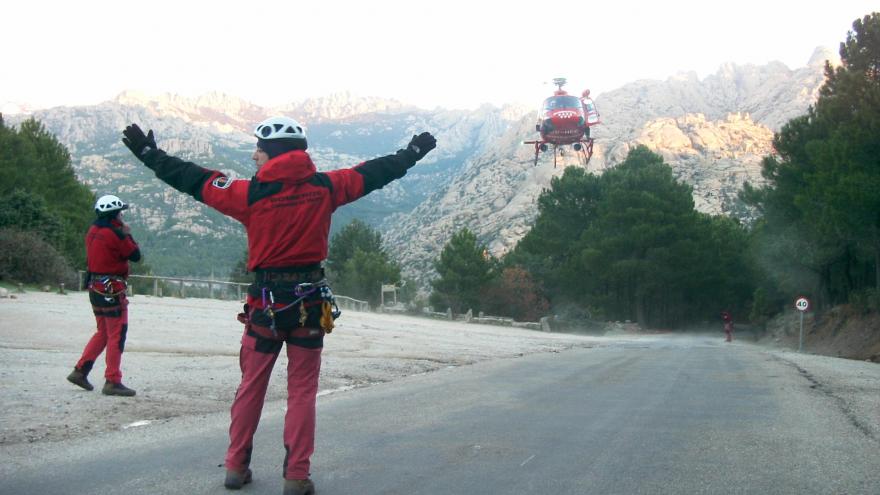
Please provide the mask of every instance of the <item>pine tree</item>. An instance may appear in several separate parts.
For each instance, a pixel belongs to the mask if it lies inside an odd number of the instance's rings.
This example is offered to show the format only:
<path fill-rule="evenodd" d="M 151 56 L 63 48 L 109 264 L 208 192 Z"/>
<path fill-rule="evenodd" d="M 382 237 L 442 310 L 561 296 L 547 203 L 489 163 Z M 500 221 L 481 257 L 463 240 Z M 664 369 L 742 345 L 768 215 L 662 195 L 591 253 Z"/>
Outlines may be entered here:
<path fill-rule="evenodd" d="M 784 290 L 791 295 L 798 293 L 811 295 L 819 307 L 847 301 L 851 294 L 867 287 L 877 288 L 880 279 L 880 183 L 880 72 L 880 14 L 873 13 L 855 21 L 840 49 L 842 65 L 836 68 L 826 65 L 826 81 L 820 90 L 819 98 L 806 115 L 789 121 L 773 139 L 777 155 L 764 159 L 763 174 L 769 184 L 761 190 L 746 186 L 742 198 L 760 209 L 765 218 L 756 226 L 755 249 L 774 260 L 766 265 Z"/>
<path fill-rule="evenodd" d="M 43 238 L 57 242 L 58 249 L 73 266 L 85 266 L 84 236 L 89 224 L 94 219 L 94 195 L 85 185 L 79 182 L 71 164 L 69 152 L 58 141 L 55 136 L 46 131 L 41 123 L 32 118 L 21 123 L 18 128 L 7 127 L 0 115 L 0 197 L 8 198 L 17 190 L 22 190 L 33 199 L 40 198 L 45 206 L 50 224 L 29 229 L 43 232 Z M 48 228 L 57 229 L 57 233 L 47 234 Z"/>
<path fill-rule="evenodd" d="M 579 169 L 570 168 L 541 195 L 535 226 L 504 262 L 524 264 L 545 288 L 554 307 L 570 308 L 574 305 L 588 312 L 614 319 L 631 319 L 647 326 L 672 326 L 700 320 L 716 315 L 722 305 L 744 308 L 753 290 L 753 271 L 746 257 L 746 231 L 734 220 L 706 216 L 695 211 L 690 187 L 675 180 L 671 169 L 660 157 L 642 145 L 632 150 L 623 163 L 599 176 L 592 176 Z"/>
<path fill-rule="evenodd" d="M 357 299 L 368 301 L 372 307 L 377 307 L 381 301 L 381 286 L 398 284 L 400 280 L 400 268 L 395 263 L 391 262 L 381 250 L 376 250 L 369 252 L 356 248 L 354 254 L 346 261 L 342 271 L 344 275 L 336 285 L 334 290 L 339 293 Z"/>
<path fill-rule="evenodd" d="M 373 306 L 379 305 L 381 294 L 381 285 L 386 284 L 390 285 L 400 283 L 400 267 L 390 259 L 383 247 L 380 233 L 359 220 L 354 220 L 331 238 L 327 261 L 328 277 L 333 284 L 335 293 L 367 301 Z"/>
<path fill-rule="evenodd" d="M 63 235 L 61 219 L 49 210 L 43 197 L 28 192 L 22 189 L 15 189 L 9 194 L 0 198 L 0 228 L 32 232 L 57 249 L 61 248 Z"/>
<path fill-rule="evenodd" d="M 331 238 L 326 264 L 328 269 L 337 275 L 341 275 L 342 268 L 355 254 L 358 249 L 367 253 L 383 251 L 381 234 L 360 220 L 354 219 Z"/>
<path fill-rule="evenodd" d="M 492 267 L 484 246 L 478 243 L 475 235 L 466 228 L 454 234 L 445 246 L 434 265 L 440 277 L 432 282 L 433 291 L 430 297 L 430 303 L 436 308 L 442 309 L 449 308 L 456 314 L 462 313 L 470 309 L 477 311 L 482 309 L 484 291 L 492 279 Z"/>

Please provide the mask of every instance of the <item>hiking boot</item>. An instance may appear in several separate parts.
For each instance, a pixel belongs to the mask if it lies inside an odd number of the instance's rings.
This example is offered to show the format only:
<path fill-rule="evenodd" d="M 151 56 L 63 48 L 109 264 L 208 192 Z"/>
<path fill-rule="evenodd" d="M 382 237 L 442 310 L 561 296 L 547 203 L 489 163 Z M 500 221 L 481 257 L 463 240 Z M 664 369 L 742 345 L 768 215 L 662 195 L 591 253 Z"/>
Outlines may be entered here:
<path fill-rule="evenodd" d="M 94 387 L 87 379 L 87 374 L 83 372 L 78 368 L 74 368 L 73 372 L 68 375 L 67 380 L 72 383 L 88 391 L 92 391 Z"/>
<path fill-rule="evenodd" d="M 245 469 L 243 472 L 227 469 L 224 485 L 227 489 L 240 489 L 243 485 L 251 482 L 252 478 L 252 473 L 250 469 Z"/>
<path fill-rule="evenodd" d="M 310 479 L 300 480 L 291 480 L 285 479 L 283 493 L 283 495 L 315 495 L 315 487 L 313 483 Z"/>
<path fill-rule="evenodd" d="M 136 391 L 125 386 L 121 383 L 116 383 L 107 381 L 103 387 L 102 394 L 106 395 L 123 396 L 134 396 L 136 393 Z"/>

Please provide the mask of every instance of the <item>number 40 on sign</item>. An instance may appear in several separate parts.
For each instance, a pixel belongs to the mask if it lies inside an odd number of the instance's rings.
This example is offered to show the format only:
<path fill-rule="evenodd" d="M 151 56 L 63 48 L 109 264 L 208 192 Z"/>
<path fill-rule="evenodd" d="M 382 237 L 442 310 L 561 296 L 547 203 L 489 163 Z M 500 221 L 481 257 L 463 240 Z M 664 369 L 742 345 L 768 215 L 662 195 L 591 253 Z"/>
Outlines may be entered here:
<path fill-rule="evenodd" d="M 804 312 L 808 310 L 810 305 L 809 301 L 807 298 L 801 297 L 802 298 L 798 298 L 795 302 L 795 306 L 797 310 Z"/>

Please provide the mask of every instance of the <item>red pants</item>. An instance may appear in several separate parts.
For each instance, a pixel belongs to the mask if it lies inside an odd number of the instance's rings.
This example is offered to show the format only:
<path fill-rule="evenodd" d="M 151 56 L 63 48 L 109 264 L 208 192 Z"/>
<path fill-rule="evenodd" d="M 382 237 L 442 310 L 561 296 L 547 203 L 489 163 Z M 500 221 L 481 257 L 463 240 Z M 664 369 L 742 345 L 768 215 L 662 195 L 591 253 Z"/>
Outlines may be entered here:
<path fill-rule="evenodd" d="M 285 479 L 308 479 L 310 470 L 310 457 L 314 450 L 316 400 L 322 348 L 310 349 L 286 344 L 288 361 L 287 380 L 288 395 L 283 438 L 286 454 L 283 467 L 283 474 Z M 231 407 L 230 444 L 225 461 L 225 468 L 241 472 L 248 467 L 253 446 L 253 438 L 259 422 L 271 372 L 283 343 L 248 335 L 246 327 L 239 357 L 242 379 Z"/>
<path fill-rule="evenodd" d="M 95 361 L 106 348 L 106 362 L 105 379 L 110 382 L 119 383 L 123 380 L 120 366 L 126 338 L 128 322 L 127 313 L 128 302 L 124 293 L 117 296 L 118 304 L 98 307 L 93 304 L 93 308 L 98 328 L 85 347 L 82 356 L 75 366 L 88 375 Z"/>

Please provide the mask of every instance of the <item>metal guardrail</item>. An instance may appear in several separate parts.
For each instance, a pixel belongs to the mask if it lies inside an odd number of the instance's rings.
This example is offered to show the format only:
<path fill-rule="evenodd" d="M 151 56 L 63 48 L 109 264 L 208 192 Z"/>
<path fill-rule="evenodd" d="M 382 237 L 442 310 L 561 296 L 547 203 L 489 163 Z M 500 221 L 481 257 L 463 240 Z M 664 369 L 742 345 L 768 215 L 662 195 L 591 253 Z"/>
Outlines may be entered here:
<path fill-rule="evenodd" d="M 178 277 L 171 277 L 140 275 L 131 275 L 128 277 L 130 294 L 134 294 L 137 285 L 132 282 L 136 280 L 152 281 L 152 295 L 156 297 L 166 295 L 162 293 L 163 289 L 160 283 L 176 285 L 176 289 L 174 294 L 166 294 L 186 298 L 187 285 L 195 292 L 200 293 L 207 289 L 207 298 L 224 298 L 215 296 L 215 288 L 220 288 L 220 295 L 230 293 L 229 289 L 233 289 L 236 300 L 242 300 L 242 296 L 249 284 L 245 283 L 225 281 L 209 279 L 210 280 Z"/>
<path fill-rule="evenodd" d="M 250 284 L 246 283 L 209 279 L 201 279 L 181 277 L 152 276 L 147 275 L 128 275 L 128 292 L 131 296 L 137 293 L 150 293 L 149 289 L 142 289 L 142 282 L 135 283 L 135 281 L 141 280 L 147 283 L 147 287 L 151 286 L 152 296 L 159 297 L 165 296 L 187 298 L 187 286 L 191 294 L 195 293 L 200 297 L 205 297 L 217 299 L 231 299 L 234 292 L 236 300 L 242 301 L 247 288 Z M 368 302 L 340 295 L 335 295 L 336 300 L 340 308 L 355 311 L 370 311 L 370 306 Z M 80 271 L 80 287 L 82 287 L 86 271 Z M 170 283 L 171 287 L 171 293 L 164 293 Z"/>
<path fill-rule="evenodd" d="M 181 277 L 173 277 L 142 275 L 128 275 L 128 294 L 142 293 L 138 288 L 141 284 L 135 284 L 132 280 L 152 281 L 152 295 L 158 297 L 167 296 L 185 298 L 188 284 L 191 292 L 197 293 L 199 297 L 206 297 L 204 293 L 207 289 L 207 297 L 216 299 L 231 299 L 230 289 L 234 290 L 236 300 L 243 301 L 242 297 L 250 283 L 245 283 L 208 279 L 200 279 Z M 443 313 L 434 312 L 424 307 L 421 315 L 430 318 L 442 319 L 496 325 L 511 326 L 546 331 L 550 331 L 545 318 L 540 322 L 516 322 L 511 318 L 489 316 L 483 315 L 481 311 L 476 317 L 470 309 L 466 314 L 455 316 L 449 308 Z M 372 311 L 369 302 L 356 299 L 342 295 L 335 295 L 336 302 L 341 309 L 354 311 L 367 312 Z M 163 294 L 163 290 L 169 283 L 174 286 L 173 293 L 169 294 Z M 80 277 L 80 288 L 84 279 L 85 271 L 79 271 Z M 214 288 L 220 288 L 219 297 L 214 295 L 218 292 Z"/>
<path fill-rule="evenodd" d="M 367 301 L 363 301 L 348 297 L 347 296 L 335 295 L 336 303 L 341 309 L 345 309 L 354 311 L 367 312 L 371 310 L 369 303 Z"/>

